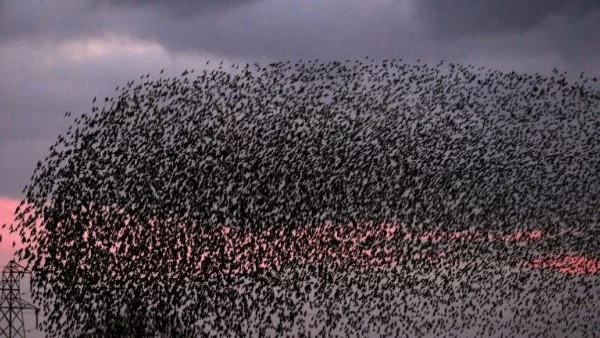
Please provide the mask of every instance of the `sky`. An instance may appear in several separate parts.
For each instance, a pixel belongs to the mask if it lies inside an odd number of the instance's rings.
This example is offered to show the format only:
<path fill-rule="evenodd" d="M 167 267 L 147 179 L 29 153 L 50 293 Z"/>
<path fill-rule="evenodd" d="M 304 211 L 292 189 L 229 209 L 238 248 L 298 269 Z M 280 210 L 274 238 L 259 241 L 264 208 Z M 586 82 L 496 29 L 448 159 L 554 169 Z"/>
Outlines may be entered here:
<path fill-rule="evenodd" d="M 90 111 L 93 97 L 116 96 L 115 87 L 147 73 L 156 74 L 163 68 L 166 76 L 179 74 L 185 69 L 202 68 L 207 60 L 222 60 L 235 63 L 266 62 L 288 60 L 337 60 L 370 57 L 377 59 L 403 58 L 408 61 L 421 60 L 432 64 L 444 60 L 509 71 L 550 74 L 555 67 L 576 79 L 583 71 L 588 77 L 600 76 L 600 2 L 596 0 L 505 0 L 501 1 L 437 0 L 202 0 L 80 0 L 0 0 L 0 150 L 0 220 L 9 221 L 38 160 L 42 160 L 59 134 L 64 133 L 76 115 Z M 4 266 L 12 253 L 12 238 L 2 229 L 3 240 L 0 244 L 0 264 Z M 72 111 L 72 117 L 64 117 L 66 111 Z"/>

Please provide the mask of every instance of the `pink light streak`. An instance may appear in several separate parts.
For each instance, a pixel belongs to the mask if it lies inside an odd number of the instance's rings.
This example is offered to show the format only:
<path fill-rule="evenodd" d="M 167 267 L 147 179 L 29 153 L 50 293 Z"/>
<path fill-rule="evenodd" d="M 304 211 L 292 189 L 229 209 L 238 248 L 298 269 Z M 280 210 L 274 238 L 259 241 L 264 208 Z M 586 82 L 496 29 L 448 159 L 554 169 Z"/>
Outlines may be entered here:
<path fill-rule="evenodd" d="M 533 269 L 548 268 L 555 269 L 565 274 L 586 275 L 600 273 L 600 259 L 586 256 L 572 254 L 574 255 L 551 255 L 547 257 L 542 257 L 536 258 L 529 262 L 526 262 L 525 266 Z"/>
<path fill-rule="evenodd" d="M 217 252 L 208 252 L 199 247 L 190 246 L 188 258 L 199 267 L 206 263 L 207 259 L 211 261 L 226 260 L 224 273 L 246 273 L 251 271 L 272 268 L 278 269 L 288 264 L 333 264 L 354 266 L 363 269 L 392 268 L 406 259 L 414 259 L 385 244 L 402 242 L 408 245 L 418 243 L 448 243 L 460 241 L 473 242 L 495 241 L 528 242 L 543 239 L 546 234 L 540 230 L 522 231 L 506 234 L 463 231 L 459 232 L 436 232 L 412 233 L 404 230 L 401 224 L 368 222 L 360 225 L 349 225 L 343 226 L 326 223 L 316 226 L 300 227 L 292 231 L 288 238 L 283 230 L 271 229 L 244 235 L 236 229 L 229 227 L 219 227 L 196 234 L 202 238 L 215 240 L 223 249 Z M 524 264 L 526 268 L 541 269 L 546 268 L 555 269 L 565 274 L 594 274 L 600 272 L 600 259 L 578 255 L 552 255 L 545 257 L 539 257 Z M 1 230 L 0 259 L 4 263 L 13 258 L 13 253 L 22 247 L 19 236 L 14 233 L 10 233 L 8 227 Z M 14 222 L 14 211 L 21 201 L 0 196 L 0 224 Z M 416 251 L 422 261 L 432 264 L 438 263 L 448 256 L 447 252 Z M 377 243 L 368 249 L 363 245 L 369 241 Z M 190 254 L 197 252 L 204 252 L 194 257 Z M 110 249 L 111 253 L 116 254 L 115 250 Z M 335 250 L 341 246 L 344 250 Z M 261 257 L 259 262 L 256 257 Z M 13 240 L 16 245 L 12 246 Z"/>

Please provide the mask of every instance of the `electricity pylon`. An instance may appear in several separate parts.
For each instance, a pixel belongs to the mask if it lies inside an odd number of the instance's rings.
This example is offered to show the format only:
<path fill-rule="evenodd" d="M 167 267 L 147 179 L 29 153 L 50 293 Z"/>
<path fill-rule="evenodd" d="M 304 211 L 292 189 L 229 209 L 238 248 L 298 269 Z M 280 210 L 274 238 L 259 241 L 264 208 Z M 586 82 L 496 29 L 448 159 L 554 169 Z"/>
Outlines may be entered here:
<path fill-rule="evenodd" d="M 21 298 L 20 287 L 21 278 L 26 274 L 31 274 L 28 270 L 18 264 L 12 259 L 8 265 L 3 268 L 2 273 L 2 277 L 0 283 L 0 338 L 11 338 L 15 337 L 22 338 L 26 338 L 26 333 L 23 315 L 23 310 L 34 310 L 36 315 L 36 330 L 38 325 L 38 317 L 39 309 L 30 303 Z"/>

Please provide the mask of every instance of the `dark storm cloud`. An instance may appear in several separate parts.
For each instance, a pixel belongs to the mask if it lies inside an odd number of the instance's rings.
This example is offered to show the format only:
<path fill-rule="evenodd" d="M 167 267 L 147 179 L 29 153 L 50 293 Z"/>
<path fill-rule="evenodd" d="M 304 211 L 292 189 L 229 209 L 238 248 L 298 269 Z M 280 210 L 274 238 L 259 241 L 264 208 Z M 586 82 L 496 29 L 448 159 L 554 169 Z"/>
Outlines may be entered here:
<path fill-rule="evenodd" d="M 424 19 L 426 28 L 432 37 L 439 39 L 454 38 L 482 34 L 484 35 L 508 32 L 517 32 L 530 29 L 539 26 L 549 17 L 558 15 L 581 19 L 591 11 L 600 8 L 600 1 L 594 0 L 509 0 L 493 1 L 461 0 L 457 1 L 437 0 L 420 0 L 416 2 L 417 14 Z"/>

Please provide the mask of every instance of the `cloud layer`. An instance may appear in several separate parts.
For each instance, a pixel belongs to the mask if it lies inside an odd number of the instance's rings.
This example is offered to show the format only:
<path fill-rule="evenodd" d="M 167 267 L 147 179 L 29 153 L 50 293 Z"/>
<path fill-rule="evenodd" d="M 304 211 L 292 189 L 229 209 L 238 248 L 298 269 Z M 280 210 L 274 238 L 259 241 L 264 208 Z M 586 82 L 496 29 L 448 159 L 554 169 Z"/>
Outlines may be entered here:
<path fill-rule="evenodd" d="M 600 8 L 600 2 L 592 0 L 575 0 L 571 1 L 553 0 L 535 0 L 523 1 L 515 0 L 493 1 L 471 1 L 467 0 L 457 1 L 433 0 L 416 1 L 417 15 L 422 18 L 431 36 L 439 40 L 477 35 L 487 35 L 524 32 L 545 25 L 546 21 L 554 17 L 566 17 L 570 21 L 575 23 L 584 20 L 586 16 Z"/>
<path fill-rule="evenodd" d="M 381 0 L 365 1 L 309 0 L 300 2 L 265 0 L 191 1 L 134 0 L 123 2 L 111 0 L 58 1 L 18 0 L 0 0 L 0 7 L 0 107 L 0 156 L 11 159 L 0 163 L 0 194 L 17 197 L 31 174 L 36 162 L 47 154 L 47 148 L 71 122 L 63 117 L 66 111 L 72 111 L 74 116 L 89 110 L 93 96 L 111 96 L 115 87 L 144 74 L 166 69 L 165 75 L 179 73 L 185 68 L 201 68 L 207 59 L 243 62 L 313 59 L 361 59 L 368 55 L 375 58 L 403 58 L 410 61 L 420 59 L 434 64 L 442 59 L 509 71 L 551 73 L 554 67 L 569 71 L 568 78 L 575 79 L 585 70 L 588 77 L 598 76 L 600 45 L 596 43 L 600 38 L 600 10 L 598 1 L 507 1 L 472 4 L 468 1 L 453 1 L 452 5 L 438 0 Z"/>

